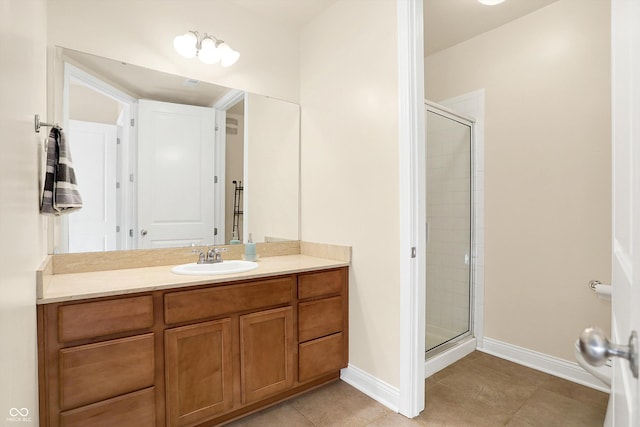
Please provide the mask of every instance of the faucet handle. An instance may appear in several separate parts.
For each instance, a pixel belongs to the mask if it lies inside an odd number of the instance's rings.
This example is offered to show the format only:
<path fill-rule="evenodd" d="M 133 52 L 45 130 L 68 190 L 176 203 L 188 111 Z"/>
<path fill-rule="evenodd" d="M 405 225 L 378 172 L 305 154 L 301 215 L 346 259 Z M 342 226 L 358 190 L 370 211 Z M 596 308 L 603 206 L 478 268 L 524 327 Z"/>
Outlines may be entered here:
<path fill-rule="evenodd" d="M 215 248 L 210 249 L 209 252 L 209 257 L 214 263 L 221 262 L 223 261 L 222 257 L 221 252 L 226 252 L 228 248 L 213 247 Z"/>
<path fill-rule="evenodd" d="M 192 250 L 190 251 L 193 253 L 197 253 L 198 255 L 198 259 L 197 263 L 200 264 L 205 263 L 207 258 L 207 255 L 203 249 L 196 247 L 195 243 L 192 243 L 191 246 Z"/>
<path fill-rule="evenodd" d="M 204 251 L 199 251 L 198 259 L 197 263 L 200 264 L 205 263 L 207 259 L 207 257 Z"/>

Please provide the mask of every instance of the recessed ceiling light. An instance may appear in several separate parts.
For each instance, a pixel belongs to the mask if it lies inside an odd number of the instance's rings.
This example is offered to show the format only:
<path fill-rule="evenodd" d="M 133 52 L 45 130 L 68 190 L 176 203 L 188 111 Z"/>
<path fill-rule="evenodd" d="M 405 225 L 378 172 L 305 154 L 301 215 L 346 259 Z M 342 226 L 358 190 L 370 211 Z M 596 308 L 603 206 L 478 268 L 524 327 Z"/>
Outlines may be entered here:
<path fill-rule="evenodd" d="M 499 4 L 503 2 L 505 0 L 477 0 L 482 4 L 490 6 Z"/>

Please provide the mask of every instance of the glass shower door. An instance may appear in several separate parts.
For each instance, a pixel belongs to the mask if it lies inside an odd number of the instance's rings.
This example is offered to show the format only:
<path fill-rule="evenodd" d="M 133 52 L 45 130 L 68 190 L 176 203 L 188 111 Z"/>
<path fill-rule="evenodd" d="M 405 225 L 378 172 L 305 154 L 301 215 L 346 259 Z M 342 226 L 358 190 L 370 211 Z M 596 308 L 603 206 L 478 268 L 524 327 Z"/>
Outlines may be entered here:
<path fill-rule="evenodd" d="M 471 144 L 472 140 L 472 123 L 446 111 L 427 105 L 426 118 L 426 202 L 427 228 L 426 277 L 426 352 L 438 351 L 450 343 L 471 334 L 471 296 L 472 176 Z"/>

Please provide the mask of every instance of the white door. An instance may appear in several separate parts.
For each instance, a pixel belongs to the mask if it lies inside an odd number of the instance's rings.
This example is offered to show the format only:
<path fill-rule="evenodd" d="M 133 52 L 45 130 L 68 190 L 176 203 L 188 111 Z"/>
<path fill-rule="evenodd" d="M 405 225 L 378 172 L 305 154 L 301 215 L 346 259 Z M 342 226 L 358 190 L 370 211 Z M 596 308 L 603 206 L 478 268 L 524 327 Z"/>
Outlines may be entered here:
<path fill-rule="evenodd" d="M 83 208 L 67 216 L 68 220 L 68 252 L 89 252 L 115 250 L 117 238 L 116 169 L 117 130 L 115 125 L 70 120 L 67 136 L 71 151 L 73 163 L 79 190 L 83 200 Z"/>
<path fill-rule="evenodd" d="M 640 0 L 612 0 L 612 123 L 613 161 L 612 169 L 613 187 L 612 294 L 612 341 L 618 344 L 627 344 L 632 331 L 640 331 Z M 640 381 L 631 374 L 628 361 L 614 357 L 612 390 L 613 408 L 613 425 L 617 427 L 640 426 Z"/>
<path fill-rule="evenodd" d="M 144 100 L 139 101 L 138 155 L 138 248 L 159 248 L 214 243 L 214 160 L 215 114 L 213 108 L 192 106 Z"/>

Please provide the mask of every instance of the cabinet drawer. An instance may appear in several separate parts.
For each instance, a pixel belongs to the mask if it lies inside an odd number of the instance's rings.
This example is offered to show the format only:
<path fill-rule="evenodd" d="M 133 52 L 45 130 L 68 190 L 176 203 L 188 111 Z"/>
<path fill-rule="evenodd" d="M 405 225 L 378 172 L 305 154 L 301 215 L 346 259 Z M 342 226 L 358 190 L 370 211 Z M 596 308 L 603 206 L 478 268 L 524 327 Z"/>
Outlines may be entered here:
<path fill-rule="evenodd" d="M 287 303 L 291 302 L 294 276 L 261 281 L 245 284 L 232 285 L 169 293 L 164 296 L 165 323 L 170 324 L 191 321 L 245 311 Z"/>
<path fill-rule="evenodd" d="M 154 427 L 156 423 L 155 416 L 155 394 L 154 387 L 146 389 L 76 409 L 60 413 L 60 427 L 111 427 L 115 426 L 122 427 Z"/>
<path fill-rule="evenodd" d="M 342 368 L 346 367 L 346 361 L 344 355 L 344 336 L 342 332 L 336 334 L 310 341 L 299 345 L 299 381 L 304 382 L 325 374 L 337 371 Z"/>
<path fill-rule="evenodd" d="M 95 338 L 112 334 L 139 330 L 149 328 L 153 325 L 153 301 L 151 296 L 136 297 L 59 306 L 59 341 L 64 342 L 90 338 Z"/>
<path fill-rule="evenodd" d="M 330 295 L 342 294 L 345 280 L 345 270 L 343 269 L 299 275 L 298 280 L 298 298 L 303 299 L 312 298 Z"/>
<path fill-rule="evenodd" d="M 146 388 L 154 385 L 154 334 L 149 334 L 63 349 L 59 351 L 60 369 L 60 409 L 70 409 Z"/>
<path fill-rule="evenodd" d="M 343 300 L 341 296 L 299 303 L 298 308 L 298 340 L 302 342 L 332 334 L 343 330 Z"/>

